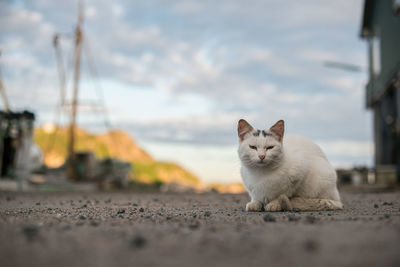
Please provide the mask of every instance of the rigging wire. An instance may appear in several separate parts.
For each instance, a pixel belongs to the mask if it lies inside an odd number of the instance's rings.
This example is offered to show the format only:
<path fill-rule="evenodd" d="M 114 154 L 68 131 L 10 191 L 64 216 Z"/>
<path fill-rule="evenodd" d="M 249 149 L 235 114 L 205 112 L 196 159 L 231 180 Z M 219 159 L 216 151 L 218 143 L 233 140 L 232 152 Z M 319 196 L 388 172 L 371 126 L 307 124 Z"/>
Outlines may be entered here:
<path fill-rule="evenodd" d="M 54 49 L 55 49 L 58 72 L 59 83 L 60 95 L 59 103 L 56 104 L 54 112 L 54 124 L 56 128 L 51 134 L 49 138 L 46 146 L 43 153 L 48 154 L 53 150 L 56 136 L 59 130 L 58 126 L 60 122 L 60 119 L 65 99 L 66 83 L 66 78 L 64 64 L 62 58 L 62 52 L 61 45 L 59 41 L 61 36 L 57 34 L 54 36 L 53 43 Z"/>
<path fill-rule="evenodd" d="M 68 84 L 70 74 L 69 70 L 71 69 L 73 64 L 71 55 L 72 53 L 71 48 L 65 52 L 66 56 L 64 56 L 67 60 L 63 59 L 63 55 L 64 55 L 62 46 L 61 41 L 62 41 L 61 36 L 65 36 L 69 38 L 67 34 L 58 34 L 58 40 L 59 58 L 56 54 L 56 59 L 61 62 L 57 62 L 59 68 L 62 68 L 62 74 L 59 72 L 59 84 L 60 82 L 59 89 L 61 90 L 60 95 L 59 103 L 56 104 L 54 111 L 54 120 L 55 129 L 49 137 L 47 145 L 44 152 L 46 153 L 51 153 L 54 147 L 56 137 L 63 123 L 63 118 L 64 118 L 63 114 L 68 113 L 66 100 L 67 98 L 67 90 L 69 83 Z M 56 46 L 55 41 L 53 43 L 56 50 L 55 44 Z M 63 74 L 63 78 L 60 77 Z M 64 66 L 67 65 L 67 67 Z"/>
<path fill-rule="evenodd" d="M 86 41 L 83 46 L 89 71 L 90 75 L 91 75 L 93 84 L 98 97 L 98 105 L 100 113 L 102 113 L 103 117 L 103 122 L 106 129 L 110 134 L 111 138 L 113 144 L 116 149 L 116 154 L 120 154 L 121 143 L 120 143 L 119 139 L 115 137 L 111 123 L 108 114 L 105 102 L 105 98 L 103 89 L 100 83 L 100 81 L 96 66 L 92 58 L 92 54 L 91 54 L 87 36 L 86 37 Z"/>

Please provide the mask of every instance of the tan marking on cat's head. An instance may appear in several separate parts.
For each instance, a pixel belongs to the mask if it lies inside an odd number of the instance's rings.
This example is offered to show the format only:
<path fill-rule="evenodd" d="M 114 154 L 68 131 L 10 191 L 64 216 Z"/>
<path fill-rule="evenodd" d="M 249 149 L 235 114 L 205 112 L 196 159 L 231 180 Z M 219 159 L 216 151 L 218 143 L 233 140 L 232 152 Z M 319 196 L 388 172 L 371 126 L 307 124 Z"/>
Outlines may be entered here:
<path fill-rule="evenodd" d="M 269 130 L 277 136 L 279 142 L 282 142 L 283 137 L 284 133 L 284 121 L 282 120 L 280 120 L 274 124 Z"/>
<path fill-rule="evenodd" d="M 240 119 L 238 123 L 238 136 L 241 142 L 242 141 L 243 141 L 246 134 L 252 132 L 254 129 L 246 120 L 242 119 Z"/>

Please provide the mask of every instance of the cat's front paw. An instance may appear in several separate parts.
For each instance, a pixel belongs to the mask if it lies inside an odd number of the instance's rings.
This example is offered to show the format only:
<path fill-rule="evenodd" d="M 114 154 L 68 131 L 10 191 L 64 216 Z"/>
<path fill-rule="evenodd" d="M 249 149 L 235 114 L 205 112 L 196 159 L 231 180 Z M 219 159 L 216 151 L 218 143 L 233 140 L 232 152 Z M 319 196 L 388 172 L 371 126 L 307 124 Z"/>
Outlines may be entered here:
<path fill-rule="evenodd" d="M 253 212 L 258 212 L 262 210 L 262 203 L 255 201 L 251 202 L 250 202 L 246 204 L 246 211 Z"/>
<path fill-rule="evenodd" d="M 268 211 L 274 212 L 279 211 L 283 210 L 282 209 L 281 205 L 279 200 L 276 199 L 270 202 L 265 206 L 265 210 Z"/>

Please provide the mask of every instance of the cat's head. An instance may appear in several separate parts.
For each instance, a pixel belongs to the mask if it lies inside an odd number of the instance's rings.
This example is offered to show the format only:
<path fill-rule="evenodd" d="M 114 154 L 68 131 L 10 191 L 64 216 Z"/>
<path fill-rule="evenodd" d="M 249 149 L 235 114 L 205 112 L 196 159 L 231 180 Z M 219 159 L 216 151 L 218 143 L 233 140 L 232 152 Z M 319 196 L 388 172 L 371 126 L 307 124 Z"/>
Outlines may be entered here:
<path fill-rule="evenodd" d="M 283 155 L 283 149 L 282 144 L 284 132 L 284 121 L 280 120 L 268 129 L 260 130 L 253 128 L 248 122 L 241 118 L 238 123 L 238 127 L 239 147 L 238 151 L 239 157 L 243 164 L 250 167 L 266 167 L 276 165 L 281 159 Z"/>

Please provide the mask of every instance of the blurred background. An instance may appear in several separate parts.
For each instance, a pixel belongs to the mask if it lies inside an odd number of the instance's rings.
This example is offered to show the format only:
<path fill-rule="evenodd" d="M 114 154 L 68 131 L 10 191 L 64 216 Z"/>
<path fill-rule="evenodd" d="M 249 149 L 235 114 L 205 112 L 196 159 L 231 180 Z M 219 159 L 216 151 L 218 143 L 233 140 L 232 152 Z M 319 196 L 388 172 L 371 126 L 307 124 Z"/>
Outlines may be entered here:
<path fill-rule="evenodd" d="M 378 183 L 375 166 L 382 166 L 382 184 L 396 184 L 399 180 L 399 98 L 399 52 L 394 48 L 399 45 L 400 28 L 398 11 L 399 1 L 285 1 L 206 1 L 47 1 L 2 0 L 0 4 L 0 61 L 2 88 L 1 117 L 2 187 L 11 186 L 6 182 L 19 181 L 15 186 L 22 188 L 33 186 L 49 189 L 62 186 L 72 188 L 76 181 L 92 182 L 101 188 L 134 186 L 142 188 L 155 187 L 165 190 L 217 190 L 221 192 L 241 192 L 239 169 L 240 164 L 236 151 L 238 143 L 236 129 L 238 119 L 244 118 L 260 129 L 268 128 L 279 119 L 285 119 L 287 133 L 296 133 L 308 137 L 320 145 L 338 172 L 340 182 L 357 185 Z"/>

